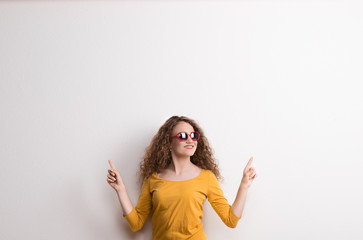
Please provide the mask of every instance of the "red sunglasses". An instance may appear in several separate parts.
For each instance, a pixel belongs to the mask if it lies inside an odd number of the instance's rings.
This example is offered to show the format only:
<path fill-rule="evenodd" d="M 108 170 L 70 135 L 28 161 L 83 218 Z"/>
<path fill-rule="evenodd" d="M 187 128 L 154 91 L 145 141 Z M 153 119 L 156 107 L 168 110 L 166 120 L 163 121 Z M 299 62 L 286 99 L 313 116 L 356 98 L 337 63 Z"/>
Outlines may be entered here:
<path fill-rule="evenodd" d="M 193 141 L 198 141 L 200 138 L 200 134 L 197 132 L 192 132 L 189 134 L 186 132 L 181 132 L 179 133 L 175 136 L 171 136 L 171 138 L 179 138 L 180 141 L 187 141 L 188 137 L 189 135 L 190 137 Z"/>

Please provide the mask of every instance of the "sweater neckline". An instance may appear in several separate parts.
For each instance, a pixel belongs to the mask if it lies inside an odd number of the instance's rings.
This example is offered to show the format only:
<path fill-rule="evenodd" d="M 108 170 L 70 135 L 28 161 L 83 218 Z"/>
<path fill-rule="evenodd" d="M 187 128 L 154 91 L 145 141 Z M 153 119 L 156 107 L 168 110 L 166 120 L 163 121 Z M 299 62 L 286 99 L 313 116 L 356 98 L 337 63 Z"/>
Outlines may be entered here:
<path fill-rule="evenodd" d="M 185 182 L 197 179 L 197 178 L 201 177 L 201 176 L 205 170 L 206 169 L 202 169 L 199 175 L 193 178 L 185 180 L 180 181 L 176 181 L 164 179 L 160 177 L 159 177 L 157 172 L 154 173 L 155 177 L 164 181 L 171 182 Z"/>

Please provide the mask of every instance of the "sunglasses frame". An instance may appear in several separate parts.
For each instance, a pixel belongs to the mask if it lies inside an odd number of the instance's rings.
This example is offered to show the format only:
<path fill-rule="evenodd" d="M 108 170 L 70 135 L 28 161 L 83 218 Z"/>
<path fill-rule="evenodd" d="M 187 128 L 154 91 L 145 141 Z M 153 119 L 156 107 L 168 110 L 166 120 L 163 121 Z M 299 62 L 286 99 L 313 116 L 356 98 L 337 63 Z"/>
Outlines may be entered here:
<path fill-rule="evenodd" d="M 181 132 L 180 132 L 175 136 L 171 136 L 171 138 L 178 138 L 179 140 L 179 141 L 183 142 L 187 141 L 189 137 L 194 141 L 198 141 L 199 140 L 201 135 L 197 132 L 195 131 L 194 131 L 189 134 L 187 132 L 183 131 Z M 180 139 L 179 135 L 182 133 L 184 133 L 188 136 L 189 136 L 188 138 L 184 140 Z M 199 137 L 198 138 L 197 140 L 194 140 L 191 136 L 192 133 L 197 133 Z"/>

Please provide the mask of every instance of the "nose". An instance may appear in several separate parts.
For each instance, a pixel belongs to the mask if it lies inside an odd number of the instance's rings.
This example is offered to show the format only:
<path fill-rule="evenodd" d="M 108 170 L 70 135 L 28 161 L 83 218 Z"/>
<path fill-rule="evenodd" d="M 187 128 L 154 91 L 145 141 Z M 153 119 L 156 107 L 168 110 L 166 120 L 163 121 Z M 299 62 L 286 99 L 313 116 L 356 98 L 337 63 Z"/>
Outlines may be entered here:
<path fill-rule="evenodd" d="M 191 137 L 192 136 L 188 135 L 188 138 L 186 142 L 189 143 L 193 143 L 194 142 Z"/>

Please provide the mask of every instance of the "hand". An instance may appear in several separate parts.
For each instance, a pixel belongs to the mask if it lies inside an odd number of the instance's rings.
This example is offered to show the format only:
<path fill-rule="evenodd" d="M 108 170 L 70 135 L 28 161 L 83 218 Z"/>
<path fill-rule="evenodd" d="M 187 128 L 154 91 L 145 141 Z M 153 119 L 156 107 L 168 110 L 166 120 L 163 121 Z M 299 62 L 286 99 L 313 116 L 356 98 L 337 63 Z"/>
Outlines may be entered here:
<path fill-rule="evenodd" d="M 108 176 L 107 181 L 114 190 L 117 191 L 123 190 L 125 187 L 122 179 L 119 173 L 118 173 L 111 160 L 108 160 L 109 163 L 111 167 L 112 168 L 108 170 L 109 174 L 106 176 Z"/>
<path fill-rule="evenodd" d="M 252 162 L 253 158 L 254 157 L 251 157 L 245 168 L 243 173 L 243 177 L 241 183 L 241 187 L 248 188 L 249 188 L 253 181 L 257 176 L 257 174 L 254 167 L 251 167 Z"/>

